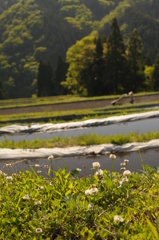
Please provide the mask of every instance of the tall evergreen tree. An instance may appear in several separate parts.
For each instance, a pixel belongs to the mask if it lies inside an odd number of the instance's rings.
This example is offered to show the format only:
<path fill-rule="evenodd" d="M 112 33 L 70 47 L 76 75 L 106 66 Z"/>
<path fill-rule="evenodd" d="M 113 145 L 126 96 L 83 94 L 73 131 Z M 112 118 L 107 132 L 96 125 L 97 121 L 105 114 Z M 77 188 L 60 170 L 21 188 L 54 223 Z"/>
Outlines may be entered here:
<path fill-rule="evenodd" d="M 38 97 L 54 95 L 53 92 L 54 94 L 53 81 L 53 70 L 51 65 L 49 61 L 46 63 L 45 63 L 41 60 L 39 65 L 38 72 L 37 83 L 37 87 Z"/>
<path fill-rule="evenodd" d="M 6 99 L 7 97 L 5 89 L 2 81 L 1 80 L 0 78 L 0 99 Z"/>
<path fill-rule="evenodd" d="M 152 76 L 153 80 L 154 90 L 156 91 L 157 90 L 158 92 L 159 88 L 159 52 L 158 52 L 155 60 L 154 65 L 153 78 Z"/>
<path fill-rule="evenodd" d="M 60 58 L 62 57 L 60 56 L 59 55 L 56 68 L 55 73 L 55 87 L 56 95 L 61 95 L 67 93 L 66 89 L 61 85 L 61 82 L 66 80 L 67 66 L 66 62 L 62 60 L 64 59 Z"/>
<path fill-rule="evenodd" d="M 104 67 L 103 50 L 103 43 L 101 37 L 99 36 L 96 40 L 95 42 L 96 46 L 94 59 L 93 64 L 93 79 L 92 79 L 94 83 L 93 86 L 93 94 L 91 95 L 98 95 L 98 96 L 103 94 L 103 75 Z"/>
<path fill-rule="evenodd" d="M 143 90 L 144 86 L 145 77 L 144 76 L 144 60 L 143 45 L 142 41 L 136 29 L 134 29 L 131 36 L 128 46 L 128 64 L 130 72 L 129 73 L 128 77 L 129 81 L 128 80 L 129 84 L 128 85 L 131 90 L 134 91 L 134 92 Z"/>
<path fill-rule="evenodd" d="M 95 50 L 93 56 L 93 60 L 87 62 L 82 70 L 82 82 L 87 90 L 88 97 L 89 96 L 98 96 L 103 94 L 103 72 L 104 68 L 103 49 L 103 45 L 101 37 L 99 36 L 100 37 L 96 38 L 94 42 L 95 46 Z"/>
<path fill-rule="evenodd" d="M 121 34 L 116 17 L 112 21 L 111 28 L 111 32 L 107 40 L 107 51 L 106 58 L 105 77 L 105 89 L 106 93 L 111 93 L 109 94 L 118 93 L 123 93 L 126 80 L 126 64 L 125 51 L 125 47 L 122 34 Z"/>

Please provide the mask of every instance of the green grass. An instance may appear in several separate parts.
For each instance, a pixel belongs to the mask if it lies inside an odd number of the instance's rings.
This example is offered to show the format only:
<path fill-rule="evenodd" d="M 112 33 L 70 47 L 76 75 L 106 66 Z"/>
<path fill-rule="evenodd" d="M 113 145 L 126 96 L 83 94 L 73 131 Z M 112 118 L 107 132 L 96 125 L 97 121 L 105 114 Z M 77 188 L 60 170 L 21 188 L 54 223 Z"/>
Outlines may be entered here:
<path fill-rule="evenodd" d="M 11 141 L 10 141 L 5 138 L 4 139 L 0 141 L 0 148 L 9 148 L 13 149 L 20 148 L 27 149 L 27 148 L 31 149 L 44 148 L 63 147 L 74 146 L 86 146 L 98 144 L 102 144 L 111 143 L 115 144 L 120 145 L 127 143 L 138 142 L 145 142 L 149 141 L 153 139 L 159 139 L 159 132 L 151 132 L 140 134 L 133 132 L 132 132 L 128 134 L 123 134 L 111 135 L 107 136 L 97 135 L 93 133 L 90 135 L 81 135 L 77 137 L 71 137 L 65 138 L 67 137 L 61 138 L 63 137 L 57 137 L 47 140 L 45 139 L 41 140 L 37 138 L 37 139 L 30 141 L 22 140 L 17 142 L 13 140 Z"/>
<path fill-rule="evenodd" d="M 137 104 L 133 104 L 133 106 L 130 104 L 126 104 L 123 106 L 112 106 L 105 108 L 88 109 L 78 110 L 56 111 L 43 112 L 25 113 L 20 113 L 4 115 L 0 115 L 0 126 L 3 126 L 15 123 L 25 123 L 27 124 L 33 122 L 38 122 L 42 123 L 49 122 L 56 123 L 68 121 L 75 121 L 91 119 L 96 118 L 104 118 L 117 115 L 124 115 L 133 113 L 137 113 L 149 111 L 153 110 L 152 105 L 157 106 L 155 105 L 159 105 L 159 101 L 154 102 L 146 104 L 146 107 L 150 106 L 150 109 L 148 110 L 145 109 L 145 105 L 143 103 Z M 154 109 L 158 111 L 159 108 Z"/>
<path fill-rule="evenodd" d="M 55 104 L 65 103 L 76 102 L 86 101 L 101 100 L 112 99 L 120 97 L 122 95 L 113 95 L 94 97 L 83 97 L 71 95 L 65 95 L 63 96 L 59 96 L 43 97 L 39 98 L 35 97 L 34 98 L 30 98 L 14 99 L 0 100 L 0 109 L 9 108 L 22 107 L 37 106 Z M 143 92 L 133 95 L 135 96 L 139 96 L 148 95 L 146 96 L 158 94 L 159 92 Z"/>
<path fill-rule="evenodd" d="M 12 174 L 7 177 L 0 171 L 0 189 L 1 193 L 0 198 L 0 239 L 5 239 L 9 240 L 16 239 L 33 239 L 37 240 L 64 239 L 86 239 L 90 240 L 95 239 L 101 240 L 106 239 L 123 239 L 127 240 L 144 239 L 159 239 L 159 213 L 158 209 L 159 197 L 159 175 L 157 171 L 147 166 L 143 166 L 143 174 L 129 172 L 128 176 L 104 170 L 100 175 L 96 175 L 92 171 L 92 176 L 88 177 L 79 178 L 77 169 L 70 173 L 68 169 L 60 169 L 54 173 L 54 178 L 50 178 L 51 169 L 48 170 L 48 177 L 44 177 L 34 171 L 21 172 L 17 174 Z M 119 221 L 115 220 L 117 216 Z"/>

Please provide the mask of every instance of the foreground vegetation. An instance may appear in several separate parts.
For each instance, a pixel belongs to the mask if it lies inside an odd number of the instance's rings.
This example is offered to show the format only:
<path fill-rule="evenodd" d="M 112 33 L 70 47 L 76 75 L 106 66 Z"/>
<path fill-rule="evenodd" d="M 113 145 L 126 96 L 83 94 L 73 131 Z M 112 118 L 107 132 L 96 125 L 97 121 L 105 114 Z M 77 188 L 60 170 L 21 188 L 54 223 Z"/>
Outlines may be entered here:
<path fill-rule="evenodd" d="M 159 210 L 158 206 L 159 198 L 159 175 L 157 170 L 144 165 L 142 174 L 131 172 L 126 168 L 129 166 L 128 160 L 124 160 L 123 164 L 125 167 L 122 174 L 110 171 L 100 169 L 100 164 L 97 162 L 93 163 L 92 175 L 89 177 L 78 178 L 78 174 L 82 169 L 76 169 L 70 173 L 68 169 L 60 169 L 54 173 L 54 178 L 50 178 L 51 170 L 49 166 L 48 171 L 48 176 L 46 179 L 38 173 L 34 171 L 21 172 L 17 174 L 11 174 L 7 176 L 0 170 L 0 188 L 1 192 L 0 199 L 0 239 L 44 239 L 48 240 L 59 239 L 123 239 L 159 239 Z M 111 153 L 112 166 L 113 171 L 113 161 L 117 161 L 116 156 Z M 52 161 L 52 155 L 48 158 Z"/>

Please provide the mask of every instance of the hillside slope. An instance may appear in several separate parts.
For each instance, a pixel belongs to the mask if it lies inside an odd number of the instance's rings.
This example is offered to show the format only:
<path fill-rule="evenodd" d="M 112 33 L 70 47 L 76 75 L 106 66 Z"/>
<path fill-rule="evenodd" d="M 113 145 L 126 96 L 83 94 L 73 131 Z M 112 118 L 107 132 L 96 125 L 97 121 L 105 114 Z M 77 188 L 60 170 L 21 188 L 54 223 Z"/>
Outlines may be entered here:
<path fill-rule="evenodd" d="M 133 29 L 136 28 L 142 38 L 146 52 L 150 53 L 153 60 L 159 48 L 159 39 L 158 35 L 159 29 L 159 0 L 113 0 L 115 1 L 107 0 L 44 0 L 0 0 L 0 65 L 1 79 L 4 83 L 9 97 L 29 97 L 36 92 L 36 81 L 38 65 L 40 60 L 50 60 L 55 69 L 58 57 L 60 55 L 64 59 L 68 48 L 78 40 L 89 34 L 99 34 L 107 36 L 110 31 L 110 23 L 113 17 L 117 17 L 120 26 L 126 41 L 129 37 Z"/>

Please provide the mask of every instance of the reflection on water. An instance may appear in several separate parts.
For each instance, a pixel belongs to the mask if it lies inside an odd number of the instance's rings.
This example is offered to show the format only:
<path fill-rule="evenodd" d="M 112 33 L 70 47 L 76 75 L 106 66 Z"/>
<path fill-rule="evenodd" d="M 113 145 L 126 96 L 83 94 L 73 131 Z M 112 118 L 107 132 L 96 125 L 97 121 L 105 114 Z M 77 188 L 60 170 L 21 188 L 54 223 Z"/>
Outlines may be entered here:
<path fill-rule="evenodd" d="M 133 132 L 142 133 L 146 133 L 152 131 L 159 131 L 159 118 L 150 118 L 152 119 L 138 120 L 140 121 L 127 122 L 118 124 L 114 124 L 110 125 L 93 127 L 81 129 L 71 129 L 63 131 L 49 133 L 31 134 L 17 135 L 11 136 L 13 135 L 0 136 L 0 140 L 5 139 L 17 141 L 22 140 L 26 140 L 30 141 L 34 139 L 51 139 L 51 138 L 60 136 L 61 137 L 72 137 L 72 136 L 76 137 L 80 135 L 93 133 L 103 135 L 117 134 L 121 134 L 123 133 L 127 134 L 133 131 Z"/>
<path fill-rule="evenodd" d="M 53 170 L 57 171 L 59 167 L 64 169 L 67 165 L 67 168 L 71 171 L 77 168 L 81 168 L 82 170 L 79 175 L 80 176 L 87 176 L 92 173 L 92 169 L 91 171 L 93 161 L 94 162 L 99 162 L 101 165 L 101 169 L 105 170 L 103 169 L 111 170 L 111 159 L 109 159 L 109 155 L 104 155 L 106 156 L 97 156 L 70 158 L 72 157 L 60 159 L 60 158 L 52 160 L 52 162 Z M 9 174 L 10 174 L 10 171 L 15 173 L 19 171 L 20 170 L 26 171 L 31 169 L 31 167 L 36 171 L 42 171 L 43 176 L 47 176 L 47 171 L 49 170 L 45 167 L 51 163 L 48 159 L 38 159 L 36 160 L 24 160 L 20 162 L 21 161 L 13 161 L 13 160 L 8 162 L 6 161 L 0 161 L 0 169 Z M 128 169 L 132 171 L 142 171 L 142 163 L 139 152 L 130 152 L 132 153 L 117 154 L 117 158 L 114 161 L 114 166 L 113 170 L 121 173 L 120 167 L 121 168 L 120 164 L 125 160 L 123 159 L 128 159 L 129 161 L 128 165 Z M 143 163 L 148 165 L 152 167 L 159 167 L 159 149 L 155 150 L 143 151 L 141 153 L 142 160 L 143 158 Z M 8 167 L 4 165 L 9 162 L 14 164 L 12 168 Z M 35 167 L 35 163 L 40 165 L 40 167 Z"/>

